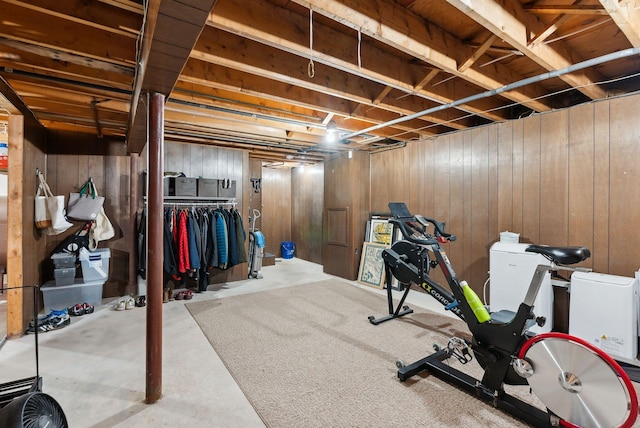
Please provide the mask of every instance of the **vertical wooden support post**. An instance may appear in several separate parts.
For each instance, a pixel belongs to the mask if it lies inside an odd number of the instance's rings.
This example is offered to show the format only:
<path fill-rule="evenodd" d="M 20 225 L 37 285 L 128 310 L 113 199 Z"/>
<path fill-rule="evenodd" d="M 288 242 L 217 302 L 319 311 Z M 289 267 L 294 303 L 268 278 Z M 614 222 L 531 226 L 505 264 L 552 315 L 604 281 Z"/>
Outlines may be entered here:
<path fill-rule="evenodd" d="M 128 286 L 136 295 L 140 293 L 137 289 L 137 242 L 137 227 L 138 191 L 138 161 L 139 155 L 136 153 L 130 153 L 130 200 L 129 214 L 130 220 L 129 234 L 130 238 L 128 245 L 129 255 L 129 273 Z"/>
<path fill-rule="evenodd" d="M 31 173 L 23 171 L 24 155 L 24 115 L 9 115 L 8 140 L 9 156 L 8 195 L 7 252 L 7 261 L 8 283 L 9 287 L 18 287 L 23 285 L 23 233 L 25 228 L 32 228 L 31 224 L 24 225 L 23 210 L 24 205 L 23 198 L 24 174 Z M 24 333 L 24 304 L 23 289 L 7 290 L 7 337 L 19 336 Z"/>
<path fill-rule="evenodd" d="M 148 221 L 147 238 L 148 245 L 147 252 L 147 322 L 146 379 L 146 402 L 150 404 L 160 399 L 162 395 L 162 338 L 163 272 L 163 217 L 164 123 L 164 95 L 153 92 L 150 96 L 148 123 L 149 134 L 148 149 L 148 194 L 147 217 Z"/>

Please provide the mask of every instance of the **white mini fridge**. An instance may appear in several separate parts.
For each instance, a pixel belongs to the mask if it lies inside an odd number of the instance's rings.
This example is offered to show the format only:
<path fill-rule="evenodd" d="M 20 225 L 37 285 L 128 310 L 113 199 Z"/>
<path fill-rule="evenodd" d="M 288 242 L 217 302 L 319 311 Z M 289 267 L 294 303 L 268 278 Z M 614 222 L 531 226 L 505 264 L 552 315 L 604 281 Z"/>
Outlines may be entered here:
<path fill-rule="evenodd" d="M 634 278 L 591 272 L 574 272 L 571 278 L 569 322 L 569 334 L 576 336 L 583 339 L 617 359 L 621 357 L 628 360 L 636 360 L 638 351 L 638 279 Z"/>
<path fill-rule="evenodd" d="M 492 313 L 504 309 L 516 312 L 524 299 L 537 266 L 541 264 L 546 265 L 550 263 L 541 254 L 524 252 L 530 244 L 497 242 L 490 247 L 490 306 Z M 534 312 L 537 317 L 543 316 L 547 319 L 544 326 L 535 325 L 528 330 L 537 333 L 550 332 L 553 327 L 553 290 L 549 273 L 547 271 L 537 297 L 534 303 Z"/>

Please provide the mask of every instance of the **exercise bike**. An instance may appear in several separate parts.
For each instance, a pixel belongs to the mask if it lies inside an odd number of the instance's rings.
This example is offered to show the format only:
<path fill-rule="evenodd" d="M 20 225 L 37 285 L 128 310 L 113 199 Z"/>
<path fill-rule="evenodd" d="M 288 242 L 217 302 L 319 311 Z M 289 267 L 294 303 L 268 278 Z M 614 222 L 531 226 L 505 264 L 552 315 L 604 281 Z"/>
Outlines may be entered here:
<path fill-rule="evenodd" d="M 383 251 L 389 314 L 378 318 L 369 316 L 369 321 L 374 325 L 410 314 L 414 310 L 403 304 L 413 284 L 419 286 L 467 324 L 472 336 L 471 340 L 453 337 L 445 347 L 434 345 L 435 353 L 406 366 L 401 360 L 396 361 L 398 379 L 403 382 L 425 369 L 440 378 L 491 402 L 494 407 L 499 408 L 536 427 L 562 426 L 571 427 L 631 427 L 638 416 L 638 398 L 629 377 L 613 358 L 582 339 L 563 333 L 533 334 L 528 329 L 535 324 L 544 325 L 545 319 L 534 315 L 534 302 L 546 272 L 560 269 L 575 270 L 580 268 L 570 266 L 590 258 L 590 251 L 584 247 L 555 247 L 531 245 L 525 251 L 542 254 L 549 261 L 548 265 L 538 265 L 525 298 L 516 312 L 505 310 L 490 313 L 483 307 L 479 308 L 465 295 L 464 282 L 459 280 L 441 244 L 455 241 L 455 236 L 445 232 L 445 223 L 410 213 L 404 203 L 390 203 L 394 236 L 400 230 L 403 238 Z M 527 385 L 546 407 L 545 411 L 504 392 L 504 385 Z M 454 357 L 464 365 L 472 360 L 474 355 L 484 372 L 481 381 L 445 363 L 447 359 Z M 398 304 L 394 308 L 392 280 L 393 276 L 406 287 Z M 430 268 L 440 267 L 451 291 L 429 276 Z M 477 315 L 473 308 L 486 311 Z"/>

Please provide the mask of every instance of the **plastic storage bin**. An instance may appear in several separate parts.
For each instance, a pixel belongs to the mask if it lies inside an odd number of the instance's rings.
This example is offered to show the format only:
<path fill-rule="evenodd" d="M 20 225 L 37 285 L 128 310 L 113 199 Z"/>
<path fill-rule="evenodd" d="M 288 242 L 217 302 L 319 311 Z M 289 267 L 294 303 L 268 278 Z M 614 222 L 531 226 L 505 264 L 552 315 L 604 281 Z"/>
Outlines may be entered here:
<path fill-rule="evenodd" d="M 295 245 L 293 242 L 289 241 L 284 241 L 286 242 L 282 242 L 281 247 L 282 258 L 286 259 L 290 259 L 294 257 L 295 249 Z"/>
<path fill-rule="evenodd" d="M 81 278 L 77 278 L 72 285 L 56 286 L 55 281 L 49 281 L 40 288 L 43 296 L 44 308 L 45 313 L 49 313 L 52 310 L 61 310 L 73 305 L 86 302 L 95 306 L 101 304 L 104 281 L 84 282 Z"/>
<path fill-rule="evenodd" d="M 85 249 L 80 251 L 79 257 L 81 264 L 82 272 L 85 282 L 100 281 L 104 282 L 108 279 L 109 273 L 109 269 L 110 249 L 106 248 L 102 248 L 94 251 L 89 251 Z"/>
<path fill-rule="evenodd" d="M 61 252 L 59 253 L 54 253 L 51 257 L 52 262 L 53 262 L 56 269 L 66 268 L 70 268 L 75 267 L 76 255 L 69 253 Z"/>
<path fill-rule="evenodd" d="M 74 283 L 76 272 L 75 266 L 70 268 L 66 268 L 54 269 L 54 273 L 55 283 L 58 286 L 70 285 Z"/>

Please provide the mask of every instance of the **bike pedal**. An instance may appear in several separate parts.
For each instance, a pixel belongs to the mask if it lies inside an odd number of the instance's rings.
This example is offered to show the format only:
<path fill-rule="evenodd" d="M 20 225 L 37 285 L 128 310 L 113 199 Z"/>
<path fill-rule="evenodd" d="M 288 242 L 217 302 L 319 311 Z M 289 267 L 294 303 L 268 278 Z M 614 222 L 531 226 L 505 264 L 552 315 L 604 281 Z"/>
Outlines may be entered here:
<path fill-rule="evenodd" d="M 473 360 L 472 354 L 470 353 L 468 344 L 462 339 L 457 337 L 452 337 L 449 341 L 447 346 L 451 352 L 461 364 L 465 364 Z"/>

